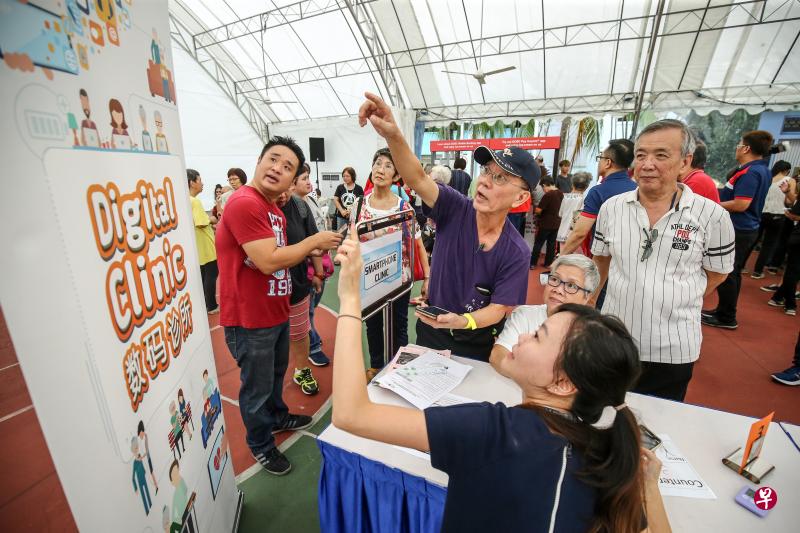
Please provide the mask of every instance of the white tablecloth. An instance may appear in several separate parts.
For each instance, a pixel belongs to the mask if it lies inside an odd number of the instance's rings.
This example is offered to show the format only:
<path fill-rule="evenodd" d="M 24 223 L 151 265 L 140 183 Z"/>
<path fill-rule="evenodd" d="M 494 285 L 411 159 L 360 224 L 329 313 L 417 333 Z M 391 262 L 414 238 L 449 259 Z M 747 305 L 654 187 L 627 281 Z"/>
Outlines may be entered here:
<path fill-rule="evenodd" d="M 734 497 L 742 487 L 755 485 L 722 464 L 721 459 L 745 442 L 751 425 L 756 419 L 710 409 L 630 393 L 626 402 L 637 414 L 642 422 L 655 432 L 668 434 L 717 496 L 717 500 L 704 500 L 679 497 L 664 497 L 673 532 L 742 532 L 767 531 L 776 533 L 800 531 L 800 455 L 777 424 L 772 423 L 761 456 L 777 468 L 763 480 L 762 486 L 770 486 L 777 492 L 778 502 L 766 518 L 760 518 L 735 503 Z M 447 475 L 431 466 L 429 461 L 393 446 L 352 435 L 331 425 L 319 437 L 323 441 L 443 486 L 447 486 Z M 458 361 L 474 367 L 465 380 L 453 393 L 479 401 L 503 402 L 507 405 L 517 405 L 521 399 L 520 389 L 513 382 L 499 375 L 486 363 L 455 357 Z M 370 399 L 378 403 L 411 406 L 406 401 L 389 391 L 372 385 L 368 387 Z M 797 426 L 784 425 L 790 432 L 799 433 Z"/>

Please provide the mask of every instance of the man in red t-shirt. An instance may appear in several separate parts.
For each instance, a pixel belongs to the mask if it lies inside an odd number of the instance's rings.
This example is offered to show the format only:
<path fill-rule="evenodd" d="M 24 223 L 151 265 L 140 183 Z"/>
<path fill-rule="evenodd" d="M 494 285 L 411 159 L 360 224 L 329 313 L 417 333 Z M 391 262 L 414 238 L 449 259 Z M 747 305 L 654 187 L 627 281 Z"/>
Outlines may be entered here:
<path fill-rule="evenodd" d="M 686 185 L 697 195 L 702 196 L 719 204 L 720 202 L 718 187 L 712 178 L 703 171 L 707 158 L 707 147 L 703 142 L 698 140 L 696 148 L 694 152 L 690 168 L 687 174 L 679 177 L 679 181 Z"/>
<path fill-rule="evenodd" d="M 282 398 L 283 382 L 288 363 L 289 347 L 289 299 L 292 288 L 289 268 L 305 260 L 313 250 L 333 248 L 341 242 L 341 234 L 324 230 L 292 246 L 286 246 L 286 220 L 276 201 L 281 194 L 289 189 L 293 180 L 302 170 L 305 157 L 299 146 L 291 138 L 275 137 L 263 148 L 252 180 L 234 192 L 228 201 L 216 234 L 220 288 L 220 324 L 224 326 L 226 343 L 241 370 L 239 404 L 246 431 L 246 440 L 254 457 L 270 474 L 283 475 L 291 469 L 290 463 L 276 447 L 273 433 L 301 429 L 311 425 L 311 416 L 290 414 Z"/>

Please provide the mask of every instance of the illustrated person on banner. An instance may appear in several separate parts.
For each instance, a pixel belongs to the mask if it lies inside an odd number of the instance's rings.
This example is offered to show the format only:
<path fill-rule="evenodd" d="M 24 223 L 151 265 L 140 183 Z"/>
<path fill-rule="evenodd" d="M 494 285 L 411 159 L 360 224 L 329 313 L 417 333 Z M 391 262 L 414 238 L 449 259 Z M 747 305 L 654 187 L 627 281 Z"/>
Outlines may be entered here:
<path fill-rule="evenodd" d="M 422 200 L 429 215 L 437 224 L 436 250 L 431 267 L 429 304 L 449 311 L 432 320 L 417 313 L 417 343 L 431 348 L 451 350 L 458 355 L 488 360 L 496 335 L 500 332 L 506 315 L 514 306 L 524 304 L 526 297 L 530 251 L 523 238 L 505 218 L 509 210 L 528 201 L 540 178 L 540 170 L 529 151 L 514 147 L 495 152 L 486 147 L 476 148 L 473 159 L 483 166 L 474 199 L 470 200 L 454 189 L 434 182 L 424 171 L 403 137 L 388 105 L 378 96 L 367 93 L 367 100 L 359 109 L 359 122 L 363 126 L 369 121 L 379 135 L 386 139 L 398 170 L 406 182 Z"/>
<path fill-rule="evenodd" d="M 91 109 L 88 94 L 85 89 L 80 89 L 79 94 L 82 109 L 85 116 L 84 120 L 81 123 L 81 141 L 84 146 L 88 146 L 98 148 L 100 147 L 100 136 L 95 122 L 91 120 Z"/>
<path fill-rule="evenodd" d="M 230 196 L 216 234 L 220 287 L 220 324 L 224 326 L 226 343 L 241 370 L 239 404 L 246 431 L 247 444 L 257 461 L 271 474 L 282 475 L 289 472 L 291 464 L 277 448 L 273 432 L 297 430 L 311 425 L 311 416 L 290 414 L 283 400 L 283 381 L 289 358 L 289 313 L 292 284 L 288 269 L 302 261 L 317 250 L 327 251 L 340 243 L 342 236 L 335 232 L 321 231 L 294 245 L 287 245 L 286 219 L 276 202 L 302 171 L 305 157 L 299 146 L 291 138 L 273 137 L 265 146 L 259 156 L 253 179 Z"/>
<path fill-rule="evenodd" d="M 140 451 L 138 438 L 134 436 L 131 440 L 131 452 L 133 456 L 133 475 L 132 479 L 134 492 L 139 492 L 144 506 L 145 514 L 149 514 L 150 509 L 152 506 L 152 502 L 146 480 L 146 473 Z"/>

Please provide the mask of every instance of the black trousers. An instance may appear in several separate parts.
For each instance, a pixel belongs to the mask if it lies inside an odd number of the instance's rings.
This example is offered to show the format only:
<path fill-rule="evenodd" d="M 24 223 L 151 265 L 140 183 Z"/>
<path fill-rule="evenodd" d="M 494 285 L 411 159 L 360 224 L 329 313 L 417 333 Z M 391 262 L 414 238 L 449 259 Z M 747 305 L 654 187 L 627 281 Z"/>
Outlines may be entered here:
<path fill-rule="evenodd" d="M 546 244 L 546 251 L 544 263 L 545 267 L 549 266 L 555 258 L 555 247 L 558 230 L 559 229 L 551 230 L 539 228 L 537 232 L 532 251 L 530 265 L 535 267 L 538 262 L 542 247 Z"/>
<path fill-rule="evenodd" d="M 200 266 L 201 270 L 201 275 L 205 299 L 205 303 L 207 311 L 211 311 L 217 308 L 218 304 L 216 298 L 216 283 L 218 276 L 218 270 L 217 261 L 215 260 Z"/>
<path fill-rule="evenodd" d="M 773 299 L 777 300 L 784 299 L 786 309 L 796 309 L 796 304 L 795 293 L 797 284 L 800 279 L 800 242 L 794 243 L 790 242 L 788 245 L 787 265 L 783 275 L 783 279 L 779 289 L 774 294 Z"/>
<path fill-rule="evenodd" d="M 502 330 L 502 323 L 473 331 L 467 330 L 459 330 L 439 329 L 429 326 L 420 320 L 416 322 L 417 344 L 426 347 L 436 349 L 449 349 L 455 355 L 488 362 L 494 342 L 495 334 Z"/>
<path fill-rule="evenodd" d="M 396 299 L 392 304 L 393 334 L 393 341 L 387 359 L 392 360 L 399 348 L 408 344 L 408 308 L 411 292 L 407 292 Z M 367 338 L 370 356 L 370 367 L 380 369 L 385 366 L 384 357 L 384 327 L 383 312 L 379 312 L 366 320 Z"/>
<path fill-rule="evenodd" d="M 693 373 L 694 363 L 675 364 L 647 362 L 641 362 L 642 373 L 637 384 L 631 391 L 638 393 L 683 402 Z"/>
<path fill-rule="evenodd" d="M 732 322 L 736 321 L 737 303 L 741 285 L 741 271 L 748 256 L 758 236 L 758 230 L 746 231 L 735 230 L 735 255 L 733 271 L 728 276 L 717 288 L 719 299 L 716 315 L 719 320 L 725 322 Z"/>
<path fill-rule="evenodd" d="M 795 351 L 792 365 L 795 366 L 800 367 L 800 331 L 798 334 L 798 339 L 795 347 Z"/>
<path fill-rule="evenodd" d="M 786 257 L 789 237 L 794 227 L 794 222 L 785 217 L 783 223 L 783 224 L 779 233 L 777 245 L 770 262 L 765 266 L 773 268 L 780 268 L 783 264 Z"/>
<path fill-rule="evenodd" d="M 787 218 L 783 215 L 765 214 L 762 215 L 761 226 L 763 233 L 763 241 L 753 272 L 756 273 L 762 273 L 765 266 L 772 265 L 772 259 L 775 252 L 778 247 L 779 239 L 783 226 L 783 221 Z"/>

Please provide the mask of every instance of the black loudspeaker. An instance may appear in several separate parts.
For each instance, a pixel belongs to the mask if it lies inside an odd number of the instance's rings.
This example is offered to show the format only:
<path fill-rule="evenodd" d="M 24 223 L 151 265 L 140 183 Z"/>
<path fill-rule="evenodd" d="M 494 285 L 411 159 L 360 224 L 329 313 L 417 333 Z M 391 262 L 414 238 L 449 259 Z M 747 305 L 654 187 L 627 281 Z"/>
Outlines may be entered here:
<path fill-rule="evenodd" d="M 324 138 L 316 138 L 310 137 L 309 139 L 310 161 L 325 161 Z"/>

